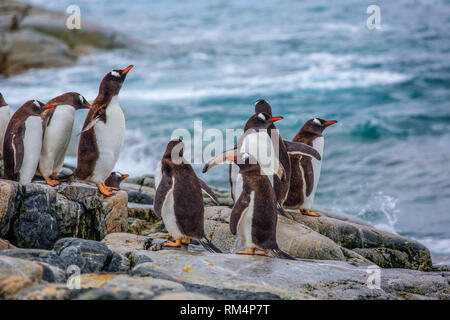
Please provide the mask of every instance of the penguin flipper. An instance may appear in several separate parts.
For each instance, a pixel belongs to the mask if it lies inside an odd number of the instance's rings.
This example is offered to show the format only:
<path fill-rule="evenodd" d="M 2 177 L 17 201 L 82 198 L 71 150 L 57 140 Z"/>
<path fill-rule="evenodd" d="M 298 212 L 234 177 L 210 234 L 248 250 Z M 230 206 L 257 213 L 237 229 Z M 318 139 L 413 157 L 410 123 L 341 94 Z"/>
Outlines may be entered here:
<path fill-rule="evenodd" d="M 13 136 L 12 143 L 14 158 L 14 174 L 18 174 L 22 166 L 24 155 L 24 147 L 23 140 L 25 132 L 25 127 L 23 127 L 23 131 L 21 130 L 20 134 L 16 134 Z"/>
<path fill-rule="evenodd" d="M 312 162 L 311 158 L 307 157 L 303 158 L 302 158 L 299 164 L 301 166 L 301 170 L 303 174 L 304 180 L 306 187 L 306 196 L 310 196 L 313 190 L 314 184 L 314 174 Z"/>
<path fill-rule="evenodd" d="M 242 192 L 239 198 L 233 207 L 230 218 L 230 230 L 233 235 L 237 235 L 237 226 L 242 214 L 247 211 L 250 204 L 250 195 L 246 192 Z"/>
<path fill-rule="evenodd" d="M 306 144 L 298 142 L 289 141 L 283 140 L 289 154 L 294 155 L 300 155 L 317 158 L 316 159 L 321 161 L 321 157 L 318 151 L 312 147 Z"/>
<path fill-rule="evenodd" d="M 198 179 L 199 183 L 202 190 L 206 193 L 207 193 L 210 198 L 214 201 L 216 205 L 219 205 L 219 201 L 214 193 L 210 188 L 204 181 L 199 178 Z"/>
<path fill-rule="evenodd" d="M 172 179 L 168 174 L 164 172 L 160 183 L 157 188 L 155 195 L 154 202 L 154 209 L 155 215 L 159 218 L 161 218 L 161 211 L 164 203 L 168 194 L 171 190 L 173 188 Z"/>
<path fill-rule="evenodd" d="M 84 126 L 82 131 L 78 134 L 80 135 L 84 132 L 88 131 L 92 128 L 93 128 L 95 124 L 99 121 L 107 122 L 106 121 L 106 109 L 107 105 L 103 105 L 97 108 L 96 107 L 97 111 L 94 112 L 96 113 L 91 113 L 93 119 L 90 121 L 89 122 L 87 121 L 90 115 L 89 113 Z"/>

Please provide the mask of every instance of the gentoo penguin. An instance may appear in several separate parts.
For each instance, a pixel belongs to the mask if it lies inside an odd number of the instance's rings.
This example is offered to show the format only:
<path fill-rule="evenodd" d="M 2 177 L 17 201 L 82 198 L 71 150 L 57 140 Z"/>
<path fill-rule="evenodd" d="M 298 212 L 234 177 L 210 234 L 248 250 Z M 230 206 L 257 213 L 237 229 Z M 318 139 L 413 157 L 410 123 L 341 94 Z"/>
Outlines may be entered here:
<path fill-rule="evenodd" d="M 10 109 L 8 105 L 5 101 L 1 93 L 0 94 L 0 153 L 3 149 L 3 143 L 4 137 L 8 123 L 10 119 Z"/>
<path fill-rule="evenodd" d="M 49 186 L 54 186 L 59 184 L 58 175 L 62 169 L 65 154 L 67 150 L 71 137 L 74 120 L 75 111 L 81 109 L 90 108 L 90 105 L 83 96 L 75 92 L 69 92 L 54 98 L 46 103 L 56 107 L 51 109 L 46 113 L 47 121 L 47 126 L 45 130 L 40 159 L 39 162 L 39 171 Z"/>
<path fill-rule="evenodd" d="M 4 178 L 11 180 L 18 181 L 23 185 L 31 182 L 35 174 L 38 164 L 41 151 L 43 136 L 46 124 L 44 118 L 40 116 L 45 109 L 55 108 L 50 105 L 45 105 L 41 102 L 36 100 L 30 100 L 20 107 L 14 114 L 9 121 L 5 135 L 3 147 L 4 171 Z"/>
<path fill-rule="evenodd" d="M 241 153 L 237 150 L 228 150 L 222 158 L 222 163 L 232 161 L 238 166 L 243 182 L 241 192 L 233 207 L 230 218 L 230 229 L 232 234 L 240 236 L 241 244 L 249 250 L 245 251 L 238 251 L 237 254 L 262 255 L 268 255 L 268 250 L 276 257 L 296 260 L 278 248 L 276 240 L 277 212 L 278 212 L 276 195 L 267 175 L 261 173 L 261 167 L 253 156 L 246 152 Z M 281 181 L 285 178 L 283 167 L 275 157 L 275 170 L 277 175 Z M 203 170 L 205 172 L 214 166 L 208 163 Z M 256 250 L 262 250 L 264 253 L 256 253 Z M 216 162 L 215 165 L 220 164 L 220 162 Z"/>
<path fill-rule="evenodd" d="M 280 213 L 284 215 L 282 205 L 286 197 L 289 190 L 289 181 L 291 173 L 291 166 L 289 156 L 289 154 L 299 154 L 307 156 L 311 156 L 320 159 L 318 152 L 309 146 L 302 143 L 292 142 L 286 141 L 282 139 L 274 123 L 274 122 L 283 118 L 279 117 L 272 118 L 272 111 L 270 105 L 264 100 L 258 100 L 255 106 L 255 114 L 249 118 L 244 128 L 244 134 L 249 130 L 264 130 L 268 134 L 269 138 L 274 140 L 277 145 L 277 151 L 278 159 L 285 170 L 286 180 L 282 182 L 276 175 L 273 178 L 273 183 L 278 202 L 277 206 Z M 239 173 L 239 169 L 234 163 L 230 164 L 229 173 L 232 198 L 236 201 L 239 196 L 239 191 L 242 187 L 242 178 Z M 262 145 L 261 141 L 257 142 L 258 146 Z M 265 126 L 261 127 L 261 123 L 265 122 Z M 274 121 L 273 119 L 278 119 Z"/>
<path fill-rule="evenodd" d="M 217 203 L 217 199 L 209 187 L 197 177 L 192 167 L 183 156 L 184 143 L 179 139 L 174 139 L 169 142 L 155 173 L 155 184 L 156 192 L 154 202 L 154 210 L 156 215 L 162 218 L 167 230 L 175 240 L 175 242 L 165 242 L 164 246 L 178 247 L 182 244 L 189 244 L 191 238 L 198 240 L 207 251 L 219 253 L 222 252 L 216 247 L 205 237 L 204 228 L 204 206 L 203 202 L 202 189 Z"/>
<path fill-rule="evenodd" d="M 312 206 L 320 175 L 322 161 L 299 155 L 290 155 L 291 159 L 292 171 L 289 193 L 284 204 L 285 208 L 294 209 L 299 209 L 304 214 L 314 216 L 319 216 L 318 214 L 310 210 Z M 292 141 L 304 143 L 314 147 L 320 154 L 323 158 L 324 138 L 322 133 L 325 128 L 336 123 L 336 120 L 328 121 L 319 118 L 315 118 L 307 121 L 299 131 Z"/>
<path fill-rule="evenodd" d="M 118 101 L 118 95 L 127 74 L 134 67 L 131 65 L 123 70 L 113 70 L 105 75 L 100 85 L 99 92 L 90 109 L 85 121 L 80 137 L 78 149 L 78 160 L 75 176 L 79 179 L 95 183 L 102 194 L 108 196 L 112 194 L 111 190 L 115 190 L 115 188 L 106 186 L 105 181 L 111 173 L 117 161 L 122 148 L 125 132 L 125 118 Z"/>
<path fill-rule="evenodd" d="M 109 177 L 105 180 L 105 184 L 106 186 L 115 188 L 119 189 L 120 183 L 125 179 L 129 177 L 129 175 L 127 174 L 123 174 L 119 172 L 112 172 Z"/>

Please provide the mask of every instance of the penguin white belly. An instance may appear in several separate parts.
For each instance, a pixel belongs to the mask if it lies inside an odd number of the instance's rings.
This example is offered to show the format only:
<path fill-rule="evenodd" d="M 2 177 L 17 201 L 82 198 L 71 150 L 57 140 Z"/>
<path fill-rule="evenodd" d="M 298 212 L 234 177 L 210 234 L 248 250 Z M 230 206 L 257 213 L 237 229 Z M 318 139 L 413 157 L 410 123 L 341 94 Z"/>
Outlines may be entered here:
<path fill-rule="evenodd" d="M 240 147 L 240 152 L 246 152 L 252 155 L 258 162 L 261 167 L 261 174 L 264 174 L 270 177 L 276 174 L 275 169 L 275 157 L 279 155 L 275 151 L 274 146 L 270 137 L 266 131 L 253 131 L 252 133 L 248 133 L 245 137 Z M 272 184 L 273 186 L 273 180 L 271 180 Z"/>
<path fill-rule="evenodd" d="M 165 226 L 168 232 L 174 239 L 178 239 L 184 236 L 182 232 L 180 231 L 176 222 L 176 219 L 174 205 L 174 199 L 173 192 L 175 184 L 175 180 L 173 177 L 172 182 L 172 188 L 167 193 L 161 209 L 161 215 Z"/>
<path fill-rule="evenodd" d="M 307 209 L 311 209 L 313 204 L 315 194 L 319 181 L 321 171 L 322 161 L 320 161 L 314 158 L 312 158 L 312 164 L 314 176 L 314 182 L 313 189 L 311 193 L 307 198 L 306 195 L 306 188 L 305 183 L 303 189 L 304 199 L 305 199 L 303 204 L 300 208 Z M 323 136 L 317 138 L 313 140 L 313 148 L 315 148 L 319 153 L 321 157 L 322 160 L 323 158 L 324 142 L 324 137 Z"/>
<path fill-rule="evenodd" d="M 25 131 L 23 140 L 24 150 L 22 165 L 19 171 L 20 173 L 20 178 L 19 182 L 23 185 L 30 183 L 35 174 L 38 164 L 40 156 L 42 144 L 42 119 L 38 116 L 29 116 L 25 122 Z"/>
<path fill-rule="evenodd" d="M 239 172 L 239 168 L 235 163 L 231 163 L 231 175 L 232 187 L 231 191 L 234 197 L 234 198 L 236 202 L 239 198 L 243 188 L 243 181 L 242 176 Z"/>
<path fill-rule="evenodd" d="M 0 107 L 0 153 L 3 152 L 3 143 L 4 137 L 6 130 L 8 124 L 10 119 L 10 110 L 9 106 L 2 106 L 4 107 Z"/>
<path fill-rule="evenodd" d="M 69 105 L 61 105 L 56 107 L 50 122 L 45 131 L 41 154 L 39 164 L 39 170 L 43 176 L 47 177 L 54 173 L 58 174 L 60 169 L 59 166 L 61 166 L 70 141 L 74 120 L 75 109 Z"/>
<path fill-rule="evenodd" d="M 118 159 L 123 145 L 125 130 L 125 118 L 118 102 L 117 95 L 111 101 L 109 105 L 106 109 L 106 124 L 102 121 L 97 122 L 94 127 L 99 155 L 93 172 L 91 176 L 90 180 L 96 183 L 102 183 L 111 174 Z"/>
<path fill-rule="evenodd" d="M 245 246 L 246 248 L 250 248 L 257 247 L 254 243 L 252 237 L 252 230 L 254 210 L 254 201 L 255 193 L 253 190 L 250 194 L 250 200 L 248 208 L 242 213 L 239 221 L 237 227 L 237 233 L 241 240 L 241 244 Z"/>

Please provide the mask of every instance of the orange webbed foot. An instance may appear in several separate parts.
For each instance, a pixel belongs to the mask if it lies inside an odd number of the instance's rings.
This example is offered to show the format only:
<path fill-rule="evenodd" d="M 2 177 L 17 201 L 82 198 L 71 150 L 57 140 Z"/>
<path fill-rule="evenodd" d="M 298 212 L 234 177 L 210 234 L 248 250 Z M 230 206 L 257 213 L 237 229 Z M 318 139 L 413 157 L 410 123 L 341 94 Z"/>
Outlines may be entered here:
<path fill-rule="evenodd" d="M 186 245 L 190 244 L 191 240 L 190 238 L 184 238 L 186 239 L 182 239 L 181 242 L 182 244 L 186 244 Z"/>
<path fill-rule="evenodd" d="M 163 246 L 168 247 L 179 247 L 181 246 L 181 242 L 178 238 L 177 240 L 174 241 L 176 242 L 165 242 L 163 245 Z"/>
<path fill-rule="evenodd" d="M 99 183 L 101 184 L 97 184 L 97 186 L 99 190 L 103 195 L 107 196 L 111 196 L 112 194 L 111 189 L 104 184 L 105 183 Z"/>
<path fill-rule="evenodd" d="M 45 179 L 46 183 L 51 186 L 53 187 L 60 184 L 60 182 L 59 181 L 55 179 L 50 179 L 52 178 L 48 177 L 46 178 Z"/>
<path fill-rule="evenodd" d="M 237 254 L 246 255 L 254 255 L 255 253 L 255 248 L 250 248 L 249 250 L 245 251 L 238 251 Z"/>
<path fill-rule="evenodd" d="M 314 217 L 320 217 L 320 215 L 315 212 L 309 210 L 306 210 L 302 211 L 302 214 Z"/>

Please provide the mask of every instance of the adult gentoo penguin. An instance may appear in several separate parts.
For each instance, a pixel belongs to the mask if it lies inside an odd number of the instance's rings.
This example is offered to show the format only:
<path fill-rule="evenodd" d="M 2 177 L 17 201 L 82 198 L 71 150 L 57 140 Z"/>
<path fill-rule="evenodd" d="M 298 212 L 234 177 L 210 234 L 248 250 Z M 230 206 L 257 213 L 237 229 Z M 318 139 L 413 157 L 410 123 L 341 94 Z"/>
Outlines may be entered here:
<path fill-rule="evenodd" d="M 309 146 L 302 143 L 292 142 L 286 141 L 282 139 L 274 123 L 273 119 L 283 119 L 279 117 L 273 118 L 270 104 L 264 100 L 258 100 L 255 106 L 255 114 L 246 122 L 244 129 L 244 133 L 250 130 L 264 130 L 272 140 L 276 143 L 277 155 L 278 159 L 285 170 L 286 180 L 282 181 L 275 175 L 273 178 L 273 183 L 278 203 L 277 207 L 282 215 L 283 211 L 282 205 L 288 193 L 291 173 L 291 167 L 289 154 L 298 154 L 306 156 L 311 156 L 320 159 L 318 152 Z M 233 162 L 230 166 L 229 172 L 232 198 L 236 201 L 239 197 L 239 191 L 242 187 L 242 179 L 239 173 L 239 169 Z M 260 127 L 259 123 L 266 121 L 266 126 L 263 128 Z M 257 160 L 261 163 L 260 159 Z"/>
<path fill-rule="evenodd" d="M 101 82 L 98 95 L 93 104 L 86 118 L 80 137 L 78 149 L 78 161 L 75 175 L 78 179 L 96 183 L 99 190 L 103 195 L 108 196 L 112 194 L 111 190 L 115 190 L 115 187 L 107 187 L 104 182 L 111 173 L 117 161 L 122 148 L 125 132 L 125 118 L 118 101 L 118 95 L 127 74 L 134 67 L 132 65 L 122 70 L 114 70 L 106 74 Z"/>
<path fill-rule="evenodd" d="M 31 182 L 35 174 L 39 161 L 41 150 L 44 131 L 46 123 L 41 114 L 46 108 L 52 108 L 55 106 L 45 105 L 41 102 L 36 100 L 30 100 L 20 107 L 11 118 L 8 124 L 5 135 L 3 147 L 4 173 L 5 178 L 11 180 L 18 181 L 23 185 Z"/>
<path fill-rule="evenodd" d="M 204 206 L 203 202 L 202 189 L 217 202 L 215 195 L 204 182 L 197 177 L 192 167 L 183 156 L 184 143 L 179 139 L 174 139 L 169 142 L 155 173 L 155 184 L 156 192 L 154 202 L 154 210 L 156 215 L 162 218 L 167 230 L 175 240 L 175 242 L 164 243 L 165 246 L 177 247 L 182 244 L 189 244 L 191 238 L 198 240 L 207 251 L 219 253 L 222 252 L 216 247 L 205 237 L 204 228 Z"/>
<path fill-rule="evenodd" d="M 319 216 L 318 214 L 310 210 L 312 206 L 320 175 L 322 162 L 321 160 L 312 159 L 308 157 L 304 157 L 297 155 L 290 155 L 291 159 L 292 171 L 289 193 L 284 204 L 285 207 L 291 209 L 299 209 L 303 214 L 314 216 Z M 318 118 L 314 118 L 307 121 L 293 139 L 293 141 L 305 143 L 315 148 L 323 158 L 324 139 L 322 132 L 329 126 L 338 122 L 334 120 L 329 121 Z"/>
<path fill-rule="evenodd" d="M 0 152 L 2 152 L 3 148 L 3 142 L 6 129 L 8 125 L 8 123 L 10 119 L 10 110 L 9 106 L 4 99 L 1 93 L 0 94 Z"/>
<path fill-rule="evenodd" d="M 47 126 L 45 130 L 40 159 L 39 162 L 39 171 L 48 185 L 53 186 L 59 184 L 58 175 L 61 171 L 64 159 L 71 137 L 74 120 L 75 111 L 77 110 L 91 107 L 84 97 L 75 92 L 69 92 L 54 98 L 47 102 L 46 104 L 56 106 L 46 114 L 47 120 Z"/>
<path fill-rule="evenodd" d="M 261 167 L 253 156 L 246 152 L 241 153 L 237 150 L 229 150 L 223 155 L 221 163 L 226 162 L 233 161 L 238 167 L 243 180 L 243 187 L 239 197 L 236 201 L 231 213 L 230 222 L 230 229 L 233 234 L 239 236 L 242 244 L 249 250 L 245 251 L 238 251 L 237 254 L 264 255 L 268 255 L 268 250 L 276 257 L 296 260 L 284 252 L 278 247 L 276 240 L 277 212 L 278 212 L 276 195 L 267 175 L 261 173 Z M 281 181 L 284 179 L 284 171 L 277 158 L 275 161 L 275 170 Z M 213 167 L 207 164 L 204 168 L 204 172 Z M 258 249 L 263 251 L 263 253 L 255 253 Z M 221 164 L 219 161 L 214 164 Z"/>
<path fill-rule="evenodd" d="M 109 177 L 105 180 L 105 184 L 106 186 L 115 188 L 119 189 L 120 185 L 121 182 L 125 179 L 129 177 L 129 175 L 127 174 L 123 174 L 119 172 L 112 172 Z"/>

